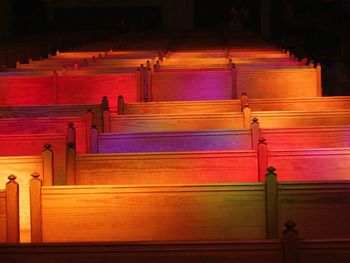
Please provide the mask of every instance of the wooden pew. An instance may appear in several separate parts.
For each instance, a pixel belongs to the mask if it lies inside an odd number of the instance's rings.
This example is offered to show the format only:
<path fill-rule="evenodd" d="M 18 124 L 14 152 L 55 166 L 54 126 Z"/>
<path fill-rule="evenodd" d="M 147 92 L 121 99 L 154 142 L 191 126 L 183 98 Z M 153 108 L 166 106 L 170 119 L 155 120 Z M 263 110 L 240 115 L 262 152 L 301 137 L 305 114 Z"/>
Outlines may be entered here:
<path fill-rule="evenodd" d="M 155 114 L 184 114 L 189 112 L 194 113 L 210 113 L 233 112 L 241 111 L 244 105 L 248 103 L 252 111 L 283 111 L 330 110 L 345 110 L 350 108 L 350 98 L 345 96 L 329 97 L 290 98 L 262 99 L 254 99 L 250 98 L 246 95 L 242 95 L 240 100 L 195 101 L 180 101 L 135 103 L 125 102 L 123 96 L 119 97 L 118 110 L 119 108 L 118 114 L 132 115 Z"/>
<path fill-rule="evenodd" d="M 99 104 L 101 96 L 108 96 L 110 99 L 110 106 L 115 111 L 118 95 L 125 94 L 127 101 L 134 102 L 140 101 L 141 97 L 140 77 L 140 73 L 136 71 L 132 73 L 119 73 L 101 74 L 95 73 L 66 76 L 62 76 L 50 73 L 50 75 L 35 76 L 35 72 L 26 73 L 27 76 L 0 76 L 0 105 L 7 106 L 16 106 L 67 104 Z M 81 95 L 84 90 L 84 96 Z"/>
<path fill-rule="evenodd" d="M 317 68 L 303 67 L 291 67 L 271 69 L 267 68 L 266 69 L 262 68 L 253 69 L 249 68 L 236 68 L 235 77 L 234 89 L 236 93 L 233 98 L 238 98 L 243 92 L 247 92 L 251 98 L 277 98 L 300 97 L 312 97 L 321 96 L 321 70 L 319 65 Z"/>
<path fill-rule="evenodd" d="M 350 147 L 350 140 L 349 136 L 350 132 L 350 125 L 346 125 L 342 126 L 327 126 L 292 128 L 263 128 L 259 130 L 259 135 L 255 135 L 255 137 L 262 137 L 268 142 L 268 146 L 269 150 L 297 149 L 314 148 L 345 148 Z"/>
<path fill-rule="evenodd" d="M 44 186 L 45 185 L 53 185 L 53 153 L 48 146 L 42 153 L 41 155 L 33 156 L 0 156 L 0 184 L 3 185 L 7 182 L 6 179 L 9 174 L 15 174 L 17 178 L 17 181 L 21 186 L 19 193 L 20 221 L 20 230 L 21 242 L 30 242 L 30 215 L 29 192 L 29 185 L 30 175 L 35 172 L 39 172 L 42 176 Z"/>
<path fill-rule="evenodd" d="M 90 104 L 76 105 L 72 104 L 68 105 L 48 105 L 14 106 L 0 106 L 0 118 L 25 118 L 48 117 L 72 117 L 85 116 L 90 111 L 92 115 L 92 122 L 96 124 L 98 128 L 103 127 L 103 112 L 106 108 L 106 106 L 108 110 L 108 102 L 106 96 L 100 104 Z"/>
<path fill-rule="evenodd" d="M 52 155 L 54 165 L 49 169 L 53 171 L 50 172 L 54 174 L 51 179 L 47 179 L 53 181 L 45 181 L 50 183 L 48 184 L 64 184 L 66 180 L 66 148 L 67 140 L 66 135 L 44 134 L 33 134 L 30 135 L 26 134 L 23 135 L 0 135 L 0 142 L 2 146 L 0 149 L 0 156 L 7 158 L 23 156 L 40 156 L 44 150 Z M 15 173 L 10 171 L 8 172 Z"/>
<path fill-rule="evenodd" d="M 83 185 L 86 184 L 124 184 L 128 185 L 143 184 L 165 184 L 188 183 L 236 182 L 258 182 L 258 163 L 256 151 L 251 150 L 241 151 L 174 152 L 148 153 L 101 154 L 96 154 L 76 155 L 74 147 L 67 151 L 67 183 Z M 238 174 L 233 173 L 232 171 L 239 168 L 241 172 Z"/>
<path fill-rule="evenodd" d="M 350 219 L 349 207 L 350 195 L 349 191 L 350 187 L 349 181 L 320 181 L 318 182 L 279 182 L 277 188 L 278 217 L 279 227 L 287 220 L 292 220 L 298 223 L 298 231 L 301 239 L 345 239 L 350 237 L 350 228 L 347 223 Z M 299 170 L 299 173 L 308 175 L 313 172 L 310 168 L 310 171 L 306 170 Z M 277 173 L 279 178 L 280 172 Z M 322 250 L 321 246 L 318 250 Z"/>
<path fill-rule="evenodd" d="M 93 113 L 89 112 L 84 115 L 86 116 L 78 117 L 49 117 L 45 118 L 41 117 L 33 118 L 0 118 L 0 135 L 37 135 L 37 136 L 45 134 L 58 135 L 62 135 L 67 136 L 67 141 L 75 143 L 77 147 L 78 152 L 83 153 L 89 152 L 90 148 L 90 142 L 88 134 L 89 134 L 92 123 L 92 114 Z"/>
<path fill-rule="evenodd" d="M 52 76 L 18 76 L 0 77 L 0 105 L 12 106 L 25 105 L 48 105 L 57 103 L 57 92 L 53 77 Z"/>
<path fill-rule="evenodd" d="M 183 131 L 206 130 L 234 129 L 247 128 L 251 127 L 251 121 L 257 118 L 261 128 L 292 128 L 318 126 L 325 126 L 346 125 L 350 125 L 350 110 L 323 110 L 287 111 L 251 111 L 250 107 L 245 107 L 243 112 L 204 113 L 178 114 L 158 114 L 136 115 L 120 115 L 110 114 L 110 121 L 106 120 L 109 124 L 109 129 L 103 130 L 106 132 L 123 132 L 127 133 L 144 132 L 169 131 Z"/>
<path fill-rule="evenodd" d="M 234 129 L 249 128 L 251 118 L 250 111 L 245 114 L 242 112 L 214 113 L 202 114 L 181 114 L 137 115 L 116 115 L 112 114 L 110 117 L 110 130 L 104 130 L 107 132 L 121 132 L 125 133 L 146 132 L 171 131 L 188 131 L 230 129 Z"/>
<path fill-rule="evenodd" d="M 258 118 L 261 128 L 292 128 L 314 126 L 323 126 L 346 125 L 350 125 L 350 110 L 346 109 L 342 110 L 309 110 L 299 111 L 255 111 L 251 113 L 252 116 Z"/>
<path fill-rule="evenodd" d="M 151 75 L 151 82 L 150 95 L 151 101 L 179 101 L 202 100 L 227 100 L 235 98 L 235 93 L 232 80 L 232 73 L 231 69 L 224 69 L 220 70 L 191 71 L 169 72 L 156 72 Z"/>
<path fill-rule="evenodd" d="M 347 262 L 349 257 L 350 239 L 300 239 L 297 228 L 293 222 L 288 222 L 284 231 L 282 239 L 270 240 L 243 240 L 199 242 L 144 242 L 122 243 L 109 242 L 95 243 L 88 242 L 60 243 L 9 244 L 0 244 L 0 259 L 4 262 L 11 262 L 15 263 L 32 262 L 39 259 L 44 262 L 60 263 L 61 262 L 87 262 L 94 263 L 105 262 L 109 263 L 116 262 L 159 262 L 164 261 L 172 263 L 185 262 L 206 262 L 210 263 L 223 262 L 255 262 L 278 263 L 284 262 L 293 263 L 317 263 L 340 262 Z"/>
<path fill-rule="evenodd" d="M 91 243 L 86 242 L 82 243 L 45 243 L 10 245 L 0 245 L 0 258 L 3 262 L 22 263 L 26 263 L 38 261 L 54 263 L 68 262 L 111 263 L 117 262 L 124 263 L 153 262 L 184 263 L 202 262 L 211 263 L 227 263 L 231 262 L 242 263 L 249 262 L 260 263 L 264 262 L 269 263 L 279 263 L 283 262 L 283 253 L 280 241 L 274 240 L 252 240 L 234 241 L 218 242 L 213 241 L 209 242 L 147 242 L 117 243 L 113 242 Z"/>
<path fill-rule="evenodd" d="M 0 189 L 0 243 L 16 243 L 20 242 L 19 211 L 19 185 L 15 180 L 17 176 L 11 175 L 7 177 L 9 181 L 8 181 L 4 190 Z"/>
<path fill-rule="evenodd" d="M 91 135 L 91 148 L 90 153 L 110 153 L 145 152 L 171 152 L 194 151 L 237 150 L 246 150 L 257 149 L 253 145 L 252 135 L 250 129 L 224 130 L 202 131 L 174 132 L 135 133 L 98 133 L 97 129 L 95 126 L 90 133 Z"/>
<path fill-rule="evenodd" d="M 140 77 L 138 72 L 133 73 L 103 74 L 97 74 L 74 76 L 58 76 L 57 79 L 58 101 L 59 104 L 87 104 L 100 103 L 99 99 L 103 96 L 108 96 L 112 110 L 116 110 L 116 105 L 119 94 L 126 94 L 126 100 L 128 101 L 135 102 L 140 101 Z M 82 96 L 82 91 L 84 92 L 84 96 Z"/>
<path fill-rule="evenodd" d="M 264 184 L 230 184 L 184 185 L 134 186 L 81 186 L 41 187 L 41 180 L 34 178 L 31 182 L 32 242 L 70 242 L 141 241 L 165 242 L 170 241 L 206 241 L 213 240 L 222 241 L 234 239 L 262 239 L 266 237 L 265 199 Z"/>

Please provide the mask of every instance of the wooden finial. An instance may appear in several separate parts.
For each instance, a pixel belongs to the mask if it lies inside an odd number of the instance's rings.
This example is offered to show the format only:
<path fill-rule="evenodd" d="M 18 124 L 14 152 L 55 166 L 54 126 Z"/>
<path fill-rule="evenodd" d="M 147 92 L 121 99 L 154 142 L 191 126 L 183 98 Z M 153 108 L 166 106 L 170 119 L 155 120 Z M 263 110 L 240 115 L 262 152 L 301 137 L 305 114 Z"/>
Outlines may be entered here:
<path fill-rule="evenodd" d="M 103 111 L 108 110 L 109 110 L 109 102 L 107 96 L 103 96 L 102 101 L 102 110 L 105 110 Z"/>
<path fill-rule="evenodd" d="M 52 146 L 49 144 L 45 144 L 44 146 L 45 150 L 51 150 Z M 69 125 L 69 124 L 68 123 L 68 125 Z"/>
<path fill-rule="evenodd" d="M 30 175 L 34 178 L 32 179 L 39 179 L 40 175 L 38 172 L 35 172 Z"/>
<path fill-rule="evenodd" d="M 124 109 L 125 105 L 124 104 L 124 97 L 121 95 L 119 95 L 118 98 L 118 106 L 117 104 L 118 110 L 118 115 L 123 115 L 124 113 Z"/>
<path fill-rule="evenodd" d="M 258 141 L 259 141 L 259 144 L 266 144 L 266 139 L 262 137 L 260 137 Z"/>
<path fill-rule="evenodd" d="M 267 168 L 268 174 L 272 174 L 276 175 L 275 171 L 277 170 L 273 167 L 271 166 Z M 265 139 L 264 140 L 265 142 Z"/>
<path fill-rule="evenodd" d="M 9 181 L 12 182 L 16 180 L 18 178 L 14 175 L 12 174 L 8 176 Z"/>
<path fill-rule="evenodd" d="M 67 149 L 75 149 L 75 144 L 73 142 L 69 142 L 68 144 L 67 142 Z"/>
<path fill-rule="evenodd" d="M 296 234 L 298 233 L 296 229 L 295 230 L 296 226 L 296 223 L 294 221 L 290 220 L 284 224 L 285 228 L 285 230 L 283 232 L 284 234 L 289 233 L 291 232 Z"/>
<path fill-rule="evenodd" d="M 253 117 L 252 122 L 252 124 L 257 123 L 259 124 L 259 122 L 257 118 L 255 117 Z"/>

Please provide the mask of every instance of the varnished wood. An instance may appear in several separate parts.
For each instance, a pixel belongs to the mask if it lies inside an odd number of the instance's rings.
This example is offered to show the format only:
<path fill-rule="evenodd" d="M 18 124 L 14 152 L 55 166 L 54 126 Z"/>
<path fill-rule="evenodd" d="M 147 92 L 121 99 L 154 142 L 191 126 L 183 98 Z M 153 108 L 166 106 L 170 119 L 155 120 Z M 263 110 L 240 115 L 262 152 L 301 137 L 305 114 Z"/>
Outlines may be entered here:
<path fill-rule="evenodd" d="M 255 151 L 211 151 L 205 152 L 200 152 L 139 153 L 119 154 L 101 154 L 77 155 L 75 161 L 75 184 L 130 184 L 134 185 L 141 184 L 188 183 L 230 182 L 258 182 L 257 155 Z M 235 173 L 234 170 L 239 170 L 239 173 Z"/>
<path fill-rule="evenodd" d="M 250 98 L 277 98 L 300 97 L 316 97 L 317 95 L 318 84 L 317 79 L 317 73 L 315 68 L 301 67 L 286 67 L 284 68 L 271 69 L 265 68 L 259 68 L 255 69 L 245 68 L 237 69 L 237 93 L 247 92 Z"/>
<path fill-rule="evenodd" d="M 4 186 L 7 182 L 7 178 L 9 174 L 15 174 L 17 178 L 16 180 L 20 186 L 19 198 L 20 202 L 20 230 L 21 242 L 30 242 L 30 208 L 29 185 L 30 175 L 34 172 L 38 172 L 43 175 L 43 160 L 42 156 L 38 154 L 38 156 L 24 156 L 0 157 L 0 185 Z"/>
<path fill-rule="evenodd" d="M 97 134 L 97 130 L 93 129 L 91 131 L 92 145 L 94 145 L 92 153 L 112 153 L 145 152 L 166 152 L 199 151 L 228 150 L 252 150 L 252 132 L 248 129 L 222 130 L 198 131 L 176 132 L 147 132 L 139 133 L 109 133 L 105 134 L 101 133 Z"/>
<path fill-rule="evenodd" d="M 253 118 L 252 121 L 251 125 L 252 143 L 252 149 L 256 150 L 258 146 L 258 141 L 260 137 L 260 128 L 259 123 L 257 118 Z"/>
<path fill-rule="evenodd" d="M 66 182 L 68 185 L 72 185 L 75 184 L 76 181 L 75 176 L 76 178 L 75 170 L 76 152 L 75 145 L 71 143 L 67 145 L 66 152 Z"/>
<path fill-rule="evenodd" d="M 244 124 L 244 128 L 250 128 L 251 126 L 251 110 L 248 104 L 247 103 L 244 107 L 243 112 Z"/>
<path fill-rule="evenodd" d="M 99 136 L 97 128 L 95 124 L 93 124 L 90 129 L 90 133 L 89 131 L 90 137 L 90 153 L 98 153 L 99 151 L 99 145 L 98 138 Z"/>
<path fill-rule="evenodd" d="M 266 238 L 269 239 L 278 239 L 278 217 L 277 194 L 277 180 L 275 172 L 275 170 L 272 166 L 267 169 L 267 172 L 265 180 L 265 191 L 266 213 Z"/>
<path fill-rule="evenodd" d="M 221 184 L 203 185 L 187 185 L 139 186 L 85 186 L 63 187 L 42 187 L 42 193 L 43 241 L 47 242 L 120 241 L 194 241 L 244 239 L 261 239 L 265 237 L 264 198 L 264 184 Z"/>
<path fill-rule="evenodd" d="M 0 189 L 0 244 L 8 242 L 7 241 L 7 217 L 6 210 L 7 212 L 6 203 L 6 190 L 4 189 Z M 4 188 L 6 188 L 5 187 L 1 187 Z M 5 184 L 3 185 L 5 186 Z"/>
<path fill-rule="evenodd" d="M 44 151 L 42 152 L 43 162 L 43 185 L 49 186 L 47 185 L 53 185 L 54 181 L 54 163 L 53 152 L 50 144 L 47 144 L 43 147 L 45 147 Z M 61 165 L 59 164 L 55 163 L 57 164 L 55 165 Z"/>
<path fill-rule="evenodd" d="M 268 150 L 266 142 L 264 138 L 259 138 L 259 142 L 257 146 L 258 165 L 258 173 L 259 181 L 264 181 L 265 179 L 266 172 L 269 164 L 268 159 Z"/>
<path fill-rule="evenodd" d="M 300 239 L 347 239 L 350 235 L 350 228 L 347 223 L 350 217 L 349 210 L 349 201 L 350 197 L 349 190 L 350 188 L 349 181 L 319 181 L 315 182 L 279 182 L 278 187 L 279 229 L 281 229 L 286 221 L 291 220 L 298 222 L 297 227 Z"/>
<path fill-rule="evenodd" d="M 30 207 L 31 229 L 31 242 L 36 243 L 40 243 L 43 241 L 42 234 L 42 207 L 41 194 L 42 196 L 41 190 L 42 182 L 40 178 L 38 173 L 33 173 L 32 176 L 33 177 L 30 181 Z"/>
<path fill-rule="evenodd" d="M 101 263 L 99 262 L 112 263 L 116 262 L 127 263 L 149 262 L 158 263 L 162 262 L 177 263 L 183 262 L 188 263 L 198 262 L 217 263 L 217 262 L 226 263 L 235 262 L 240 263 L 244 263 L 248 261 L 254 263 L 283 263 L 283 257 L 280 241 L 253 240 L 245 241 L 237 241 L 236 240 L 223 242 L 214 241 L 208 242 L 148 242 L 114 243 L 108 242 L 98 243 L 94 242 L 82 243 L 53 243 L 12 245 L 4 244 L 0 244 L 0 260 L 4 262 L 23 263 L 35 262 L 39 259 L 45 262 L 57 263 L 74 261 L 78 262 Z M 332 245 L 332 241 L 328 244 Z"/>
<path fill-rule="evenodd" d="M 316 67 L 317 79 L 317 96 L 320 96 L 321 98 L 322 94 L 322 82 L 321 71 L 322 73 L 321 69 L 321 65 L 318 63 Z"/>
<path fill-rule="evenodd" d="M 231 112 L 237 112 L 242 111 L 240 100 L 214 100 L 210 101 L 192 101 L 183 102 L 179 101 L 159 102 L 137 103 L 125 103 L 125 114 L 130 115 L 153 114 L 182 114 L 190 112 L 193 113 L 208 113 Z M 305 110 L 331 110 L 350 109 L 350 98 L 345 96 L 343 97 L 339 96 L 337 97 L 318 97 L 296 98 L 273 98 L 259 99 L 249 98 L 248 102 L 253 111 L 282 111 Z"/>
<path fill-rule="evenodd" d="M 86 132 L 85 130 L 86 138 L 86 153 L 89 153 L 91 148 L 90 141 L 90 133 L 91 129 L 90 129 L 93 124 L 93 115 L 91 111 L 87 111 L 84 116 L 85 118 L 85 122 Z"/>
<path fill-rule="evenodd" d="M 244 128 L 243 112 L 233 112 L 235 113 L 205 114 L 182 114 L 160 115 L 111 115 L 111 132 L 146 132 L 169 131 L 183 131 L 208 130 L 231 129 Z"/>
<path fill-rule="evenodd" d="M 19 206 L 19 186 L 17 182 L 15 181 L 17 176 L 11 175 L 8 177 L 9 181 L 6 185 L 6 200 L 7 234 L 7 242 L 10 243 L 16 243 L 20 242 L 20 225 L 19 221 L 20 217 Z"/>

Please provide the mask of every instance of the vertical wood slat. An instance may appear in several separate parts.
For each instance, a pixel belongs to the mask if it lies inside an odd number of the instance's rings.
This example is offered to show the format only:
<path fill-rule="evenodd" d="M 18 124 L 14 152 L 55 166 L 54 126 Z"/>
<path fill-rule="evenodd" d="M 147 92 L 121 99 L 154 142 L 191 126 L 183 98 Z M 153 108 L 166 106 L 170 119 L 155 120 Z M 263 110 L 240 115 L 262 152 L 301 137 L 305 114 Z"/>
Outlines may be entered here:
<path fill-rule="evenodd" d="M 245 106 L 243 110 L 244 124 L 244 128 L 250 128 L 251 126 L 251 110 L 248 104 L 245 104 Z"/>
<path fill-rule="evenodd" d="M 151 69 L 147 69 L 147 83 L 146 81 L 147 87 L 146 86 L 147 94 L 147 101 L 152 101 L 152 88 L 151 90 L 152 84 L 152 77 L 153 75 Z"/>
<path fill-rule="evenodd" d="M 145 100 L 145 72 L 144 68 L 145 69 L 143 64 L 141 64 L 139 69 L 138 70 L 140 73 L 140 101 L 144 102 Z"/>
<path fill-rule="evenodd" d="M 271 167 L 267 168 L 268 173 L 266 174 L 265 185 L 265 193 L 266 215 L 266 238 L 269 239 L 278 239 L 278 222 L 277 199 L 277 180 L 275 172 L 275 168 Z"/>
<path fill-rule="evenodd" d="M 260 130 L 259 123 L 257 118 L 253 118 L 252 121 L 251 125 L 252 143 L 252 150 L 257 150 L 258 143 L 260 136 Z"/>
<path fill-rule="evenodd" d="M 6 210 L 7 232 L 7 242 L 10 243 L 17 243 L 20 241 L 20 237 L 19 214 L 19 186 L 17 182 L 15 181 L 17 176 L 11 175 L 8 177 L 9 181 L 6 185 Z"/>
<path fill-rule="evenodd" d="M 110 132 L 110 116 L 109 103 L 107 97 L 108 96 L 103 96 L 101 107 L 102 107 L 102 118 L 103 128 L 102 132 L 106 133 Z"/>
<path fill-rule="evenodd" d="M 317 96 L 320 97 L 322 96 L 322 81 L 321 70 L 321 66 L 319 62 L 316 67 L 317 81 Z"/>
<path fill-rule="evenodd" d="M 90 153 L 91 146 L 90 145 L 90 133 L 91 129 L 90 129 L 93 123 L 93 115 L 91 110 L 90 110 L 86 112 L 84 116 L 85 120 L 86 138 L 86 153 Z"/>
<path fill-rule="evenodd" d="M 75 162 L 76 152 L 75 145 L 71 143 L 67 145 L 66 152 L 66 170 L 67 184 L 70 185 L 74 185 L 75 183 Z"/>
<path fill-rule="evenodd" d="M 248 98 L 247 93 L 243 92 L 245 93 L 242 93 L 241 98 L 241 109 L 242 113 L 245 107 L 245 105 L 248 105 Z"/>
<path fill-rule="evenodd" d="M 43 185 L 48 186 L 53 185 L 53 173 L 54 175 L 53 168 L 53 152 L 50 144 L 47 144 L 43 146 L 45 148 L 43 152 L 42 151 L 43 165 Z"/>
<path fill-rule="evenodd" d="M 122 95 L 119 95 L 118 98 L 117 111 L 118 115 L 122 115 L 126 114 L 124 112 L 125 105 L 124 98 Z"/>
<path fill-rule="evenodd" d="M 33 177 L 30 182 L 30 206 L 31 228 L 31 239 L 32 243 L 41 243 L 42 241 L 42 216 L 41 195 L 41 191 L 42 181 L 39 177 L 41 176 L 37 173 L 33 173 L 32 176 Z"/>
<path fill-rule="evenodd" d="M 98 153 L 98 130 L 96 124 L 93 124 L 90 129 L 90 144 L 91 148 L 90 149 L 90 153 Z"/>
<path fill-rule="evenodd" d="M 292 221 L 288 221 L 285 225 L 286 228 L 283 233 L 282 240 L 283 249 L 284 263 L 298 263 L 299 261 L 299 240 L 297 231 L 295 228 L 296 224 Z"/>
<path fill-rule="evenodd" d="M 67 126 L 66 133 L 67 139 L 66 143 L 68 144 L 72 143 L 72 144 L 76 145 L 76 131 L 74 125 L 74 124 L 75 123 L 69 122 Z"/>
<path fill-rule="evenodd" d="M 268 168 L 268 150 L 266 142 L 264 138 L 260 138 L 257 146 L 258 164 L 258 178 L 260 182 L 264 181 L 267 168 Z"/>

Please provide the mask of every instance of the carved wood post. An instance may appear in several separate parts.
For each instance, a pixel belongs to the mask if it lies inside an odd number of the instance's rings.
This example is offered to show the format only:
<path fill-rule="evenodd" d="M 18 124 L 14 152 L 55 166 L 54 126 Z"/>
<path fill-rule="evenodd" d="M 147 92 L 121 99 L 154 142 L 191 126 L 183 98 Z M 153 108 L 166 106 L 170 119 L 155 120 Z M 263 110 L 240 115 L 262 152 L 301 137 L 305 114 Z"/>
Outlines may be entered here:
<path fill-rule="evenodd" d="M 75 162 L 76 152 L 75 145 L 71 143 L 70 142 L 67 146 L 66 153 L 66 168 L 67 184 L 70 185 L 74 185 L 75 183 Z"/>
<path fill-rule="evenodd" d="M 124 115 L 124 109 L 125 105 L 124 98 L 122 95 L 119 95 L 118 98 L 118 107 L 117 112 L 118 110 L 118 115 Z"/>
<path fill-rule="evenodd" d="M 42 220 L 41 191 L 42 181 L 39 177 L 41 176 L 37 173 L 33 173 L 32 176 L 33 177 L 30 182 L 30 206 L 31 228 L 31 239 L 32 243 L 41 243 L 42 241 Z"/>
<path fill-rule="evenodd" d="M 317 79 L 317 96 L 320 97 L 322 96 L 322 85 L 321 70 L 321 66 L 319 62 L 316 67 Z"/>
<path fill-rule="evenodd" d="M 251 110 L 248 104 L 245 104 L 245 106 L 243 110 L 244 124 L 244 128 L 250 128 L 251 124 Z"/>
<path fill-rule="evenodd" d="M 246 92 L 243 92 L 241 95 L 241 109 L 242 113 L 245 107 L 245 105 L 249 105 L 248 102 L 248 97 Z"/>
<path fill-rule="evenodd" d="M 106 133 L 110 132 L 110 116 L 109 103 L 107 97 L 108 96 L 103 96 L 102 105 L 102 112 L 103 128 L 103 132 Z"/>
<path fill-rule="evenodd" d="M 277 239 L 278 237 L 278 222 L 277 199 L 277 180 L 275 171 L 276 169 L 272 167 L 267 168 L 268 173 L 266 174 L 265 185 L 265 191 L 266 213 L 266 238 L 269 239 Z"/>
<path fill-rule="evenodd" d="M 268 150 L 266 142 L 264 138 L 260 138 L 259 141 L 257 148 L 258 160 L 258 178 L 260 182 L 265 180 L 265 176 L 268 165 Z"/>
<path fill-rule="evenodd" d="M 258 143 L 260 136 L 260 129 L 258 119 L 254 117 L 252 120 L 251 127 L 252 139 L 251 137 L 252 143 L 252 148 L 253 150 L 257 150 Z"/>
<path fill-rule="evenodd" d="M 98 153 L 98 132 L 97 125 L 93 123 L 90 129 L 90 144 L 91 146 L 90 153 Z"/>
<path fill-rule="evenodd" d="M 19 214 L 19 186 L 17 182 L 15 181 L 17 176 L 11 175 L 8 177 L 9 181 L 6 185 L 6 211 L 7 233 L 7 242 L 10 243 L 16 243 L 20 242 L 20 237 Z"/>
<path fill-rule="evenodd" d="M 145 101 L 147 91 L 146 90 L 146 72 L 145 68 L 143 64 L 141 64 L 139 69 L 140 75 L 140 87 L 141 101 Z"/>
<path fill-rule="evenodd" d="M 296 224 L 292 221 L 288 221 L 285 225 L 286 228 L 283 233 L 282 239 L 283 249 L 284 263 L 298 263 L 299 261 L 299 242 L 298 233 L 296 229 L 295 230 Z"/>
<path fill-rule="evenodd" d="M 67 132 L 67 140 L 66 142 L 67 144 L 72 143 L 75 145 L 76 143 L 76 133 L 74 125 L 74 123 L 70 122 L 68 123 Z"/>
<path fill-rule="evenodd" d="M 43 164 L 43 185 L 48 186 L 53 185 L 53 178 L 54 174 L 53 167 L 53 152 L 50 144 L 45 144 L 44 147 L 44 151 L 42 152 Z"/>
<path fill-rule="evenodd" d="M 147 77 L 146 85 L 147 95 L 147 100 L 145 100 L 145 102 L 150 101 L 152 101 L 152 77 L 153 75 L 151 69 L 147 69 L 147 73 L 146 71 Z"/>
<path fill-rule="evenodd" d="M 89 111 L 87 111 L 84 116 L 85 120 L 86 139 L 86 152 L 89 153 L 90 153 L 91 148 L 90 143 L 90 127 L 92 126 L 93 122 L 93 115 L 91 110 Z"/>

